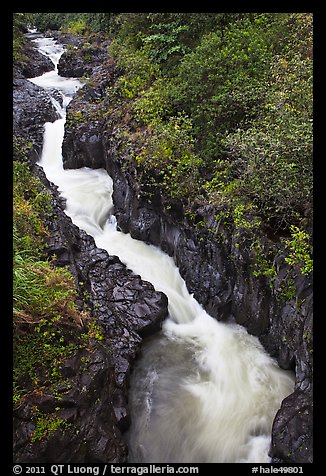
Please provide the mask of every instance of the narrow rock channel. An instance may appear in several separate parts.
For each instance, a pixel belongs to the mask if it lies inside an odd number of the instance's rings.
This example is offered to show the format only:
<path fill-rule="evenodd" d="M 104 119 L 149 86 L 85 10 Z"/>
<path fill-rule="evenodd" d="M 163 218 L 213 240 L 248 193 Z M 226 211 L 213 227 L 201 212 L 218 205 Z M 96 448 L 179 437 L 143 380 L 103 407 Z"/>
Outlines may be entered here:
<path fill-rule="evenodd" d="M 124 461 L 126 450 L 113 450 L 112 440 L 118 441 L 121 449 L 124 445 L 118 432 L 127 430 L 130 420 L 127 398 L 130 368 L 140 348 L 141 338 L 159 331 L 163 319 L 167 317 L 167 294 L 169 306 L 169 317 L 163 322 L 163 330 L 145 344 L 132 376 L 130 393 L 131 427 L 125 436 L 130 450 L 129 462 L 258 462 L 281 461 L 285 454 L 304 462 L 310 459 L 310 448 L 306 438 L 303 449 L 297 446 L 301 429 L 309 418 L 310 372 L 294 343 L 288 348 L 276 346 L 282 326 L 288 325 L 288 332 L 292 333 L 291 326 L 297 316 L 291 308 L 277 310 L 270 296 L 264 297 L 238 263 L 236 269 L 227 265 L 226 250 L 208 241 L 204 250 L 195 233 L 161 214 L 160 210 L 138 201 L 132 176 L 122 172 L 114 138 L 103 133 L 101 124 L 86 122 L 78 131 L 70 128 L 66 131 L 63 143 L 63 167 L 61 155 L 46 152 L 46 141 L 53 138 L 57 121 L 46 125 L 45 144 L 40 162 L 49 180 L 57 185 L 66 205 L 66 212 L 78 228 L 66 217 L 53 225 L 52 251 L 62 263 L 71 263 L 79 282 L 85 282 L 91 294 L 94 313 L 103 324 L 114 350 L 109 358 L 114 380 L 110 402 L 101 403 L 100 418 L 104 418 L 105 407 L 107 403 L 111 429 L 97 423 L 99 431 L 90 435 L 85 422 L 85 444 L 77 446 L 73 457 L 78 461 Z M 81 107 L 83 111 L 92 98 L 88 87 L 67 108 Z M 96 67 L 93 72 L 98 85 L 115 77 L 111 67 L 107 70 Z M 181 277 L 171 258 L 154 247 L 131 238 L 131 236 L 160 247 L 173 256 L 185 281 Z M 280 369 L 276 361 L 267 354 L 260 342 L 237 323 L 244 324 L 287 371 Z M 45 462 L 59 456 L 52 454 L 51 442 L 42 454 Z M 117 231 L 113 211 L 121 230 L 131 235 Z M 62 200 L 57 195 L 58 207 L 62 209 Z M 275 415 L 288 395 L 276 420 Z M 294 367 L 296 372 L 295 393 L 293 373 Z M 137 274 L 127 271 L 125 264 Z M 22 448 L 21 459 L 27 457 Z M 60 120 L 66 118 L 62 110 Z M 75 402 L 76 412 L 80 404 Z M 270 451 L 272 430 L 272 454 Z"/>
<path fill-rule="evenodd" d="M 237 325 L 219 323 L 208 315 L 187 291 L 185 284 L 170 258 L 156 249 L 117 231 L 110 216 L 112 182 L 105 172 L 87 169 L 67 170 L 62 169 L 61 153 L 57 153 L 52 140 L 61 141 L 54 124 L 48 124 L 45 133 L 44 149 L 40 163 L 50 179 L 56 183 L 67 202 L 67 212 L 75 223 L 93 236 L 97 245 L 122 259 L 126 265 L 168 296 L 170 317 L 164 324 L 163 340 L 167 340 L 161 352 L 157 351 L 161 346 L 160 341 L 154 341 L 157 357 L 144 358 L 145 375 L 137 380 L 142 388 L 151 388 L 150 394 L 145 397 L 131 386 L 131 402 L 142 400 L 140 408 L 134 405 L 132 428 L 136 428 L 139 420 L 143 423 L 129 440 L 129 447 L 136 450 L 130 454 L 132 462 L 248 462 L 270 461 L 268 456 L 272 420 L 282 401 L 293 389 L 293 381 L 290 373 L 278 369 L 272 359 L 265 354 L 257 338 L 248 335 L 244 328 Z M 169 349 L 169 341 L 178 343 L 181 353 Z M 43 75 L 38 83 L 49 87 Z M 173 354 L 173 367 L 166 357 Z M 114 297 L 119 301 L 123 296 L 118 292 Z M 58 80 L 51 77 L 50 84 L 57 84 Z M 148 372 L 149 362 L 155 367 Z M 52 145 L 49 151 L 46 146 L 49 141 Z M 184 408 L 184 412 L 180 411 L 179 404 Z M 148 386 L 148 377 L 153 384 Z M 190 435 L 196 435 L 193 442 Z M 184 352 L 189 356 L 185 361 Z M 186 362 L 192 363 L 187 369 Z M 192 404 L 186 405 L 189 398 Z M 141 410 L 145 404 L 145 412 Z"/>

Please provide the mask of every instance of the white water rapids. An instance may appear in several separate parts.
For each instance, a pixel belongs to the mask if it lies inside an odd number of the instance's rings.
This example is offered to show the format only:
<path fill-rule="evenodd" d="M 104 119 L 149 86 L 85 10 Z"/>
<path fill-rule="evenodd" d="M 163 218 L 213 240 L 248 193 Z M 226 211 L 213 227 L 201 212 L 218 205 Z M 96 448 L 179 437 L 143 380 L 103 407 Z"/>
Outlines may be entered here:
<path fill-rule="evenodd" d="M 76 79 L 59 77 L 56 66 L 64 49 L 52 39 L 43 38 L 34 40 L 41 51 L 54 61 L 55 70 L 30 80 L 48 90 L 57 89 L 63 94 L 63 108 L 57 101 L 53 100 L 61 118 L 45 125 L 44 144 L 40 162 L 49 180 L 57 185 L 62 196 L 66 198 L 66 212 L 76 225 L 94 237 L 97 246 L 120 258 L 127 266 L 168 296 L 170 317 L 164 322 L 161 333 L 144 344 L 141 358 L 137 362 L 131 378 L 130 402 L 132 425 L 126 436 L 130 450 L 129 462 L 143 463 L 268 462 L 272 421 L 283 399 L 294 390 L 294 378 L 292 372 L 281 370 L 273 359 L 266 353 L 256 337 L 250 336 L 244 328 L 233 323 L 221 323 L 209 316 L 189 293 L 172 259 L 156 248 L 133 239 L 129 235 L 117 231 L 112 211 L 112 180 L 104 169 L 94 170 L 88 168 L 63 170 L 61 149 L 64 132 L 65 110 L 74 93 L 82 84 Z"/>

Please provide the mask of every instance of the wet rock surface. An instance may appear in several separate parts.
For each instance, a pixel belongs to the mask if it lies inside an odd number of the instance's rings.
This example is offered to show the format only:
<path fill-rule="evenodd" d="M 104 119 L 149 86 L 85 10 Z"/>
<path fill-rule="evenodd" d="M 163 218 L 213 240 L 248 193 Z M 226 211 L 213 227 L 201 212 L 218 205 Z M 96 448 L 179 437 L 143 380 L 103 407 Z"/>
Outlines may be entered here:
<path fill-rule="evenodd" d="M 15 140 L 21 141 L 29 144 L 29 159 L 33 162 L 37 161 L 42 148 L 44 127 L 44 122 L 52 122 L 58 119 L 58 115 L 47 92 L 27 79 L 39 76 L 45 72 L 53 70 L 53 64 L 51 60 L 38 52 L 36 48 L 32 43 L 27 41 L 25 49 L 24 61 L 14 65 L 13 72 L 13 133 Z"/>
<path fill-rule="evenodd" d="M 47 93 L 40 87 L 23 78 L 14 78 L 13 101 L 13 128 L 14 136 L 23 138 L 30 144 L 31 154 L 35 161 L 38 160 L 42 147 L 43 142 L 44 122 L 53 122 L 58 119 L 58 115 Z"/>
<path fill-rule="evenodd" d="M 72 224 L 70 219 L 63 213 L 63 201 L 56 195 L 56 187 L 48 184 L 54 196 L 54 212 L 57 220 L 48 223 L 51 232 L 46 253 L 55 256 L 57 266 L 69 265 L 76 279 L 76 284 L 80 289 L 80 295 L 87 294 L 91 313 L 104 330 L 105 338 L 98 343 L 95 339 L 91 348 L 82 350 L 66 362 L 62 368 L 63 378 L 61 385 L 46 395 L 35 394 L 25 399 L 24 404 L 14 411 L 14 450 L 16 462 L 35 463 L 62 463 L 73 462 L 77 463 L 124 462 L 127 457 L 127 449 L 121 434 L 130 426 L 130 418 L 128 406 L 128 389 L 129 375 L 134 361 L 140 351 L 142 338 L 158 331 L 163 320 L 167 315 L 167 297 L 162 293 L 156 292 L 151 284 L 143 281 L 123 265 L 118 258 L 109 256 L 106 251 L 97 248 L 92 238 Z M 30 442 L 36 425 L 32 423 L 32 412 L 35 405 L 46 414 L 51 414 L 56 407 L 56 417 L 64 420 L 65 430 L 53 432 L 41 441 Z M 36 166 L 35 173 L 46 182 L 41 169 Z M 60 393 L 60 402 L 56 397 Z"/>
<path fill-rule="evenodd" d="M 78 463 L 120 462 L 125 460 L 127 452 L 117 425 L 112 402 L 112 396 L 115 390 L 114 379 L 114 367 L 110 359 L 110 355 L 106 347 L 108 343 L 104 342 L 100 344 L 94 343 L 88 353 L 85 349 L 66 362 L 63 371 L 67 377 L 62 382 L 55 390 L 61 394 L 60 402 L 53 394 L 45 395 L 33 394 L 28 396 L 22 404 L 14 413 L 14 454 L 15 462 L 22 463 L 64 463 L 71 462 Z M 57 430 L 53 431 L 39 440 L 31 440 L 35 430 L 33 415 L 36 407 L 45 419 L 54 413 L 56 418 L 64 421 L 63 431 Z"/>
<path fill-rule="evenodd" d="M 36 48 L 36 46 L 28 45 L 27 58 L 28 58 L 26 62 L 23 66 L 21 71 L 25 78 L 31 78 L 39 76 L 45 73 L 53 70 L 53 64 L 51 60 L 47 57 L 39 52 Z"/>
<path fill-rule="evenodd" d="M 19 63 L 14 64 L 14 77 L 17 76 L 19 77 L 30 78 L 39 76 L 46 72 L 53 70 L 53 64 L 51 60 L 47 57 L 38 51 L 36 46 L 32 40 L 40 37 L 40 33 L 31 34 L 26 32 L 25 36 L 27 40 L 24 47 L 24 53 L 23 57 Z"/>
<path fill-rule="evenodd" d="M 311 426 L 309 422 L 312 420 L 313 415 L 311 403 L 312 397 L 311 392 L 306 392 L 297 390 L 284 400 L 281 408 L 277 414 L 274 422 L 272 436 L 272 444 L 271 451 L 274 458 L 274 462 L 281 462 L 286 461 L 289 463 L 313 463 L 313 446 Z"/>
<path fill-rule="evenodd" d="M 94 168 L 100 168 L 105 167 L 105 158 L 106 154 L 103 142 L 103 118 L 107 112 L 105 105 L 101 101 L 105 96 L 107 87 L 111 85 L 115 80 L 117 75 L 115 68 L 109 58 L 104 65 L 94 67 L 90 82 L 86 83 L 81 90 L 77 92 L 77 96 L 81 95 L 81 97 L 86 99 L 86 102 L 82 101 L 77 108 L 68 108 L 68 123 L 71 124 L 71 129 L 67 127 L 65 133 L 65 140 L 63 144 L 63 154 L 66 168 L 74 168 L 74 164 L 78 163 L 78 167 L 87 166 Z M 91 118 L 91 128 L 89 121 L 84 122 L 86 117 Z M 78 130 L 77 134 L 74 133 Z"/>
<path fill-rule="evenodd" d="M 118 258 L 109 256 L 106 251 L 97 248 L 93 239 L 76 227 L 64 213 L 64 201 L 60 198 L 56 187 L 47 180 L 41 168 L 33 163 L 33 173 L 38 176 L 52 194 L 53 213 L 46 223 L 50 231 L 46 253 L 54 258 L 57 266 L 68 266 L 74 275 L 82 307 L 85 303 L 90 307 L 92 319 L 103 331 L 104 338 L 98 339 L 94 336 L 89 348 L 82 348 L 63 364 L 61 371 L 62 378 L 55 388 L 29 393 L 14 413 L 14 458 L 16 463 L 76 463 L 125 462 L 127 457 L 127 448 L 121 435 L 130 424 L 128 405 L 128 388 L 129 374 L 135 359 L 140 351 L 142 338 L 159 331 L 163 319 L 167 316 L 167 297 L 162 293 L 156 292 L 151 284 L 143 281 L 123 265 Z M 50 105 L 50 99 L 46 92 L 20 77 L 16 76 L 14 82 L 14 137 L 21 136 L 31 142 L 30 155 L 36 157 L 41 149 L 44 121 L 57 119 Z M 60 421 L 60 428 L 53 427 L 50 431 L 45 431 L 42 439 L 33 438 L 39 413 L 34 411 L 40 412 L 47 421 Z"/>
<path fill-rule="evenodd" d="M 204 236 L 197 229 L 175 215 L 166 213 L 160 202 L 160 198 L 149 203 L 140 194 L 142 185 L 137 180 L 137 171 L 130 156 L 121 150 L 121 131 L 125 125 L 111 118 L 94 125 L 91 118 L 96 107 L 83 90 L 71 104 L 71 112 L 83 111 L 83 125 L 72 122 L 66 133 L 63 146 L 64 168 L 93 167 L 105 167 L 114 182 L 113 198 L 118 225 L 122 231 L 129 232 L 133 237 L 158 246 L 174 258 L 189 290 L 211 315 L 220 320 L 226 319 L 231 316 L 251 333 L 257 336 L 271 355 L 276 358 L 281 368 L 294 370 L 296 375 L 296 390 L 283 404 L 274 421 L 271 452 L 272 462 L 308 462 L 312 461 L 312 328 L 312 283 L 310 277 L 294 276 L 295 297 L 283 301 L 276 297 L 264 276 L 257 278 L 252 273 L 245 234 L 236 240 L 231 232 L 223 228 L 216 221 L 209 205 L 204 205 L 196 210 L 202 220 L 215 230 L 215 237 L 208 233 Z M 80 142 L 82 128 L 87 128 L 89 139 L 93 133 L 102 144 L 101 151 L 90 158 L 79 149 L 79 154 L 72 153 L 74 146 Z M 281 289 L 284 276 L 290 271 L 285 265 L 280 265 L 275 280 Z M 105 71 L 100 79 L 93 84 L 94 90 L 100 90 Z M 278 429 L 286 427 L 287 420 L 291 428 L 290 434 Z M 289 401 L 297 408 L 297 413 L 291 410 Z M 303 437 L 306 445 L 299 445 Z M 86 114 L 90 107 L 92 114 Z M 239 240 L 245 244 L 239 246 Z"/>
<path fill-rule="evenodd" d="M 71 36 L 63 35 L 58 33 L 57 38 L 66 45 L 66 50 L 60 59 L 58 66 L 58 71 L 61 76 L 68 77 L 79 77 L 91 75 L 95 67 L 100 65 L 107 60 L 108 56 L 107 49 L 110 43 L 109 39 L 102 38 L 100 34 L 92 34 L 86 44 L 83 38 L 72 38 Z"/>

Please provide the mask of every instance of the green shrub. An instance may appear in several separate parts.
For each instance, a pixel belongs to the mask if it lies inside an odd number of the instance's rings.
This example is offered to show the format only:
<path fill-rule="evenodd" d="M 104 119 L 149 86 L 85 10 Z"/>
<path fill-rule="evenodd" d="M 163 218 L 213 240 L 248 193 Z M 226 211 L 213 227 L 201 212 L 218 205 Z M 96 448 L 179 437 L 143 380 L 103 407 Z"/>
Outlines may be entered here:
<path fill-rule="evenodd" d="M 295 127 L 290 132 L 291 120 L 287 122 L 288 129 L 278 127 L 271 123 L 265 129 L 263 123 L 258 124 L 258 128 L 253 127 L 245 131 L 238 131 L 226 137 L 225 145 L 233 161 L 232 168 L 240 167 L 241 173 L 239 186 L 243 195 L 250 197 L 257 206 L 261 215 L 276 228 L 285 229 L 293 223 L 297 223 L 302 220 L 311 203 L 312 189 L 312 171 L 309 162 L 312 153 L 307 142 L 309 131 L 305 125 Z"/>
<path fill-rule="evenodd" d="M 151 129 L 151 133 L 146 136 L 145 142 L 135 157 L 140 167 L 141 172 L 143 175 L 143 181 L 154 190 L 161 190 L 164 197 L 187 201 L 197 190 L 200 179 L 200 167 L 203 161 L 195 154 L 194 147 L 194 140 L 192 136 L 192 124 L 190 120 L 187 116 L 179 114 L 178 116 L 170 117 L 168 122 L 153 122 Z"/>
<path fill-rule="evenodd" d="M 225 132 L 236 128 L 243 120 L 247 121 L 255 115 L 263 96 L 264 88 L 264 81 L 271 54 L 269 47 L 269 39 L 264 31 L 265 25 L 255 24 L 248 18 L 230 25 L 224 32 L 213 31 L 203 36 L 197 47 L 190 53 L 184 56 L 179 67 L 178 78 L 179 90 L 176 94 L 176 102 L 190 114 L 194 122 L 195 133 L 199 140 L 199 144 L 204 155 L 211 159 L 218 157 L 221 151 L 221 138 Z"/>
<path fill-rule="evenodd" d="M 299 270 L 304 275 L 309 275 L 313 271 L 312 248 L 310 241 L 309 235 L 305 232 L 292 224 L 291 229 L 291 239 L 287 240 L 286 245 L 289 252 L 289 256 L 285 258 L 285 262 Z"/>
<path fill-rule="evenodd" d="M 188 47 L 184 44 L 180 38 L 190 28 L 186 25 L 174 21 L 170 23 L 156 23 L 150 26 L 151 34 L 144 35 L 140 36 L 143 44 L 143 49 L 151 60 L 159 64 L 165 63 L 165 67 L 170 67 L 187 52 L 189 51 Z"/>
<path fill-rule="evenodd" d="M 14 252 L 23 253 L 31 252 L 34 256 L 38 256 L 41 249 L 44 245 L 44 240 L 47 234 L 47 230 L 41 217 L 52 214 L 51 198 L 49 193 L 42 184 L 39 179 L 32 175 L 28 168 L 27 164 L 14 161 L 13 168 L 13 210 L 14 232 Z"/>
<path fill-rule="evenodd" d="M 154 122 L 158 122 L 162 120 L 166 120 L 172 113 L 173 109 L 173 105 L 169 94 L 171 83 L 163 78 L 158 78 L 149 88 L 141 92 L 139 96 L 135 100 L 133 104 L 133 109 L 135 117 L 139 124 L 148 125 Z"/>
<path fill-rule="evenodd" d="M 117 40 L 113 40 L 110 47 L 110 53 L 115 59 L 118 67 L 125 73 L 117 79 L 116 85 L 116 89 L 118 89 L 122 97 L 133 98 L 151 84 L 153 80 L 159 76 L 159 67 L 153 63 L 143 51 L 139 50 L 135 51 L 127 45 L 123 44 Z"/>
<path fill-rule="evenodd" d="M 52 414 L 43 413 L 38 409 L 34 409 L 34 417 L 36 420 L 35 429 L 31 438 L 31 442 L 40 441 L 47 437 L 51 433 L 59 429 L 64 430 L 71 427 L 71 423 L 67 423 L 67 421 L 60 418 L 54 413 Z"/>
<path fill-rule="evenodd" d="M 70 34 L 77 35 L 81 35 L 85 34 L 88 29 L 88 28 L 87 24 L 85 20 L 81 18 L 77 19 L 69 22 L 63 29 L 65 32 Z"/>

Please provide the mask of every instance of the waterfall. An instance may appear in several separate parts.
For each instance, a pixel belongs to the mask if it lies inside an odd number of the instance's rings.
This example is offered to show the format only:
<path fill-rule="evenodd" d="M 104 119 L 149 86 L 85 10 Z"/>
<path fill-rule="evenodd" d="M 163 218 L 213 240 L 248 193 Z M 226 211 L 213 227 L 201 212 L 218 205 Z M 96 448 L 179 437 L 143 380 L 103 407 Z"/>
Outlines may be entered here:
<path fill-rule="evenodd" d="M 54 71 L 30 80 L 50 91 L 57 90 L 62 94 L 62 103 L 55 101 L 60 117 L 56 122 L 45 124 L 43 152 L 39 163 L 43 168 L 49 180 L 56 184 L 61 194 L 66 200 L 66 213 L 78 227 L 94 237 L 97 246 L 120 258 L 126 265 L 145 280 L 150 281 L 157 290 L 166 293 L 169 303 L 169 317 L 164 323 L 161 332 L 144 343 L 142 355 L 136 364 L 131 377 L 130 402 L 132 424 L 126 435 L 130 450 L 129 463 L 162 463 L 249 462 L 254 463 L 271 461 L 268 454 L 273 419 L 283 399 L 294 390 L 294 377 L 292 372 L 281 370 L 274 359 L 267 354 L 257 338 L 248 334 L 244 328 L 236 324 L 220 322 L 209 316 L 189 292 L 172 259 L 157 248 L 134 239 L 130 235 L 118 232 L 113 214 L 112 191 L 112 180 L 104 169 L 94 170 L 86 167 L 76 170 L 63 170 L 61 149 L 64 132 L 65 109 L 77 89 L 83 86 L 78 79 L 60 77 L 57 72 L 57 65 L 63 50 L 51 39 L 38 39 L 38 48 L 52 59 L 55 67 Z"/>

